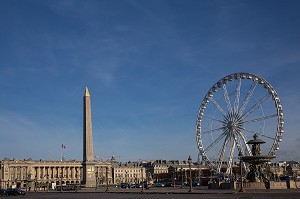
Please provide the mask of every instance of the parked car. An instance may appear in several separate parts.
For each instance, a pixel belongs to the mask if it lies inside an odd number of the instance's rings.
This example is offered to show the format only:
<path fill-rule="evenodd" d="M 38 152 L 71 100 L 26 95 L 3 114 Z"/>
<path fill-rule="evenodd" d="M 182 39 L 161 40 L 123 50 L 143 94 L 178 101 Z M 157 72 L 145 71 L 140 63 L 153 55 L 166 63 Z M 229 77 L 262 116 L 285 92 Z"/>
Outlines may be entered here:
<path fill-rule="evenodd" d="M 66 186 L 62 186 L 62 191 L 75 191 L 76 189 L 76 185 L 64 185 Z M 57 191 L 61 191 L 61 186 L 57 186 L 56 189 Z"/>
<path fill-rule="evenodd" d="M 121 188 L 125 189 L 126 188 L 130 188 L 130 185 L 127 183 L 121 183 Z"/>
<path fill-rule="evenodd" d="M 192 184 L 192 186 L 200 186 L 200 183 L 195 181 L 193 181 Z"/>
<path fill-rule="evenodd" d="M 166 185 L 162 183 L 155 183 L 155 185 L 153 186 L 158 187 L 164 187 Z"/>
<path fill-rule="evenodd" d="M 25 195 L 26 193 L 26 192 L 18 188 L 10 188 L 6 190 L 6 195 Z"/>
<path fill-rule="evenodd" d="M 292 176 L 280 176 L 279 179 L 280 177 L 280 181 L 288 181 L 293 178 L 290 177 Z"/>
<path fill-rule="evenodd" d="M 136 188 L 136 184 L 129 184 L 129 188 Z"/>
<path fill-rule="evenodd" d="M 195 186 L 200 186 L 200 183 L 195 181 L 193 181 L 192 184 L 193 188 Z M 190 185 L 189 181 L 186 185 L 186 186 L 190 186 Z"/>
<path fill-rule="evenodd" d="M 172 182 L 166 182 L 165 185 L 165 187 L 173 187 L 174 186 Z"/>
<path fill-rule="evenodd" d="M 0 189 L 0 195 L 6 195 L 6 190 L 4 189 Z"/>
<path fill-rule="evenodd" d="M 143 185 L 139 184 L 135 183 L 137 184 L 131 184 L 130 187 L 133 188 L 141 188 L 142 186 Z"/>

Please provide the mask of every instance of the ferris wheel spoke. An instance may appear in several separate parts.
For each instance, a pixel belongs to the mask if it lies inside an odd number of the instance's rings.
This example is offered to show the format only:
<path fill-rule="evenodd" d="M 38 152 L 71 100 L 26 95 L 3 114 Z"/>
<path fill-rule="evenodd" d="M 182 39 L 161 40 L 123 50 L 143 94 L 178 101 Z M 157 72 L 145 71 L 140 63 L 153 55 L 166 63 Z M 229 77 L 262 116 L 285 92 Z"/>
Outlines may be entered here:
<path fill-rule="evenodd" d="M 229 134 L 227 134 L 226 139 L 225 137 L 224 142 L 220 152 L 220 157 L 219 155 L 218 161 L 217 172 L 220 172 L 221 170 L 221 166 L 224 159 L 224 155 L 226 150 L 226 147 L 228 142 Z"/>
<path fill-rule="evenodd" d="M 220 127 L 220 128 L 208 130 L 209 131 L 202 132 L 202 136 L 203 135 L 214 132 L 219 131 L 224 129 L 224 127 Z"/>
<path fill-rule="evenodd" d="M 246 151 L 245 152 L 249 153 L 246 155 L 252 155 L 251 149 L 250 148 L 247 143 L 248 142 L 246 136 L 239 130 L 237 130 L 238 135 L 242 138 L 242 142 L 243 141 L 246 148 L 245 147 Z"/>
<path fill-rule="evenodd" d="M 232 172 L 231 168 L 232 170 L 232 166 L 233 158 L 236 142 L 232 139 L 231 138 L 231 142 L 230 149 L 229 158 L 226 172 L 227 174 L 231 174 Z"/>
<path fill-rule="evenodd" d="M 241 116 L 241 119 L 244 119 L 256 109 L 272 95 L 268 93 L 257 102 L 246 112 Z"/>
<path fill-rule="evenodd" d="M 227 122 L 222 121 L 218 119 L 216 119 L 212 117 L 204 115 L 202 116 L 208 118 L 209 118 L 209 119 L 220 122 L 221 123 L 225 124 Z"/>
<path fill-rule="evenodd" d="M 257 122 L 263 120 L 269 119 L 275 117 L 277 117 L 277 114 L 272 114 L 274 115 L 270 115 L 258 118 L 246 121 L 240 123 L 243 124 L 254 122 Z"/>
<path fill-rule="evenodd" d="M 238 136 L 238 132 L 237 131 L 234 135 L 234 140 L 236 143 L 237 148 L 240 154 L 241 152 L 242 156 L 244 153 L 241 146 L 240 139 Z"/>
<path fill-rule="evenodd" d="M 240 133 L 236 132 L 235 137 L 235 139 L 234 139 L 236 143 L 237 148 L 240 155 L 241 154 L 243 156 L 244 156 L 244 152 L 242 148 L 241 141 L 241 136 L 238 136 L 238 134 Z M 243 167 L 246 172 L 249 172 L 249 169 L 243 161 Z M 249 150 L 251 149 L 246 149 Z"/>
<path fill-rule="evenodd" d="M 227 84 L 223 84 L 223 87 L 222 88 L 225 100 L 227 107 L 228 112 L 231 113 L 232 113 L 232 109 L 230 101 L 227 90 L 226 85 Z"/>
<path fill-rule="evenodd" d="M 243 114 L 244 111 L 248 104 L 251 97 L 252 96 L 257 84 L 256 80 L 255 82 L 254 80 L 250 87 L 250 89 L 249 89 L 245 98 L 239 111 L 241 115 L 242 114 Z"/>
<path fill-rule="evenodd" d="M 219 135 L 219 137 L 214 140 L 204 151 L 205 153 L 209 151 L 213 146 L 214 148 L 214 144 L 215 145 L 222 139 L 223 139 L 226 134 L 227 134 L 225 130 L 223 133 Z"/>
<path fill-rule="evenodd" d="M 226 115 L 224 111 L 218 103 L 211 97 L 210 100 L 222 114 L 225 118 L 225 114 Z"/>
<path fill-rule="evenodd" d="M 238 111 L 239 106 L 240 94 L 241 83 L 241 79 L 238 79 L 236 83 L 235 97 L 234 106 L 234 113 L 237 113 Z"/>
<path fill-rule="evenodd" d="M 242 127 L 239 127 L 243 130 L 254 134 L 257 134 L 266 138 L 273 140 L 274 140 L 276 139 L 265 135 L 258 132 L 253 131 L 248 129 L 246 129 Z"/>

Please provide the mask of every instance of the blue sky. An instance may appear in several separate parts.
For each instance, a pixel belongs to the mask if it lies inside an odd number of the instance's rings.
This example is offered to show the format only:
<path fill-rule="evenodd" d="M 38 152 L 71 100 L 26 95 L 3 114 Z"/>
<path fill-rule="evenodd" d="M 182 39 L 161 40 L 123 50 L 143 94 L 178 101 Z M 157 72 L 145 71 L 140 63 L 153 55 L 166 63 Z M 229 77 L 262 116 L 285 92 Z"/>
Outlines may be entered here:
<path fill-rule="evenodd" d="M 285 132 L 277 157 L 281 160 L 300 160 L 299 84 L 300 66 L 300 1 L 254 0 L 205 1 L 191 0 L 184 1 L 170 0 L 153 0 L 149 1 L 127 0 L 100 1 L 96 0 L 44 0 L 1 0 L 0 5 L 0 133 L 0 157 L 44 159 L 60 159 L 61 143 L 66 145 L 65 155 L 67 159 L 82 159 L 82 125 L 83 97 L 85 86 L 89 87 L 92 105 L 94 145 L 95 155 L 108 156 L 114 154 L 121 157 L 120 161 L 147 159 L 187 159 L 188 154 L 197 159 L 197 150 L 195 124 L 198 110 L 203 98 L 212 85 L 226 75 L 237 72 L 249 72 L 264 77 L 276 89 L 282 102 L 285 115 Z"/>

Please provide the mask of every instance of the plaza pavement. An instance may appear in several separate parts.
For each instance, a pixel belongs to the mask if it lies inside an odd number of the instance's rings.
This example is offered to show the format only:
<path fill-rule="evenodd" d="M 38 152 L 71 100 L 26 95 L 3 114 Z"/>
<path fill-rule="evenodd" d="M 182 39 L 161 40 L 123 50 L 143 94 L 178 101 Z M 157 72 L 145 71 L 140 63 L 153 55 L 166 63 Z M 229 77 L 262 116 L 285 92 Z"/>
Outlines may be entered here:
<path fill-rule="evenodd" d="M 290 199 L 300 199 L 300 189 L 283 189 L 244 190 L 246 191 L 241 193 L 236 190 L 210 190 L 204 187 L 200 187 L 194 188 L 192 193 L 188 193 L 189 187 L 183 188 L 157 188 L 145 189 L 144 193 L 141 193 L 141 188 L 137 189 L 110 189 L 107 193 L 105 187 L 97 190 L 81 190 L 77 192 L 72 191 L 66 191 L 61 193 L 56 191 L 48 191 L 27 192 L 25 196 L 11 196 L 6 198 L 39 199 L 50 199 L 54 198 L 61 199 L 86 199 L 143 199 L 197 199 L 201 198 L 206 199 L 236 199 L 234 198 L 243 199 L 249 199 L 247 198 L 256 199 Z"/>

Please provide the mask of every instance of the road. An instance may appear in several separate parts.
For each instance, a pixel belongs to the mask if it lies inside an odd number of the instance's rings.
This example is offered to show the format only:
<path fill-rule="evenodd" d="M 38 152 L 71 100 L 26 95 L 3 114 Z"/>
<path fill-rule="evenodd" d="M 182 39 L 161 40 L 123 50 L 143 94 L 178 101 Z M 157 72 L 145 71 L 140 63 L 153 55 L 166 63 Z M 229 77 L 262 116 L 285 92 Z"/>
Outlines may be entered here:
<path fill-rule="evenodd" d="M 4 198 L 8 198 L 15 199 L 13 198 L 32 199 L 53 199 L 51 198 L 60 199 L 97 199 L 101 198 L 108 199 L 197 199 L 201 198 L 210 199 L 271 199 L 285 199 L 300 198 L 300 189 L 269 190 L 247 190 L 242 193 L 232 190 L 196 190 L 192 193 L 188 193 L 186 189 L 157 189 L 145 190 L 144 194 L 137 189 L 125 190 L 120 189 L 116 190 L 110 190 L 110 192 L 106 193 L 102 190 L 90 190 L 75 192 L 62 192 L 64 193 L 56 192 L 29 192 L 24 196 L 13 196 L 7 197 L 1 196 Z"/>

